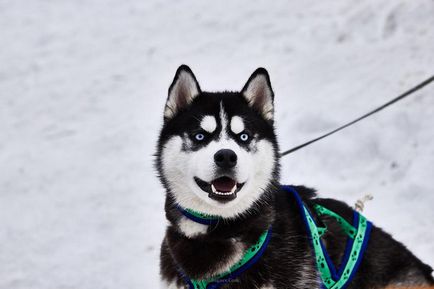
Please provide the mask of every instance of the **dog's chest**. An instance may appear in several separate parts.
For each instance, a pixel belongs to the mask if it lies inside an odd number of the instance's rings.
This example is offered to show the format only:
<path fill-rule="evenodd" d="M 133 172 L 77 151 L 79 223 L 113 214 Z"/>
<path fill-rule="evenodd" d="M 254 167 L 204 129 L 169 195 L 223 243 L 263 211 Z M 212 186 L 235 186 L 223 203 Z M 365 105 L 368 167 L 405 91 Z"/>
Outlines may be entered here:
<path fill-rule="evenodd" d="M 191 221 L 183 220 L 178 228 L 182 233 L 169 231 L 166 237 L 167 238 L 168 246 L 177 263 L 183 270 L 186 275 L 191 276 L 197 279 L 203 279 L 218 275 L 226 272 L 236 263 L 241 260 L 247 247 L 243 242 L 236 238 L 232 238 L 215 240 L 211 239 L 206 236 L 206 232 L 207 228 L 199 227 L 206 225 L 197 224 L 193 225 Z M 196 225 L 200 225 L 198 228 Z"/>

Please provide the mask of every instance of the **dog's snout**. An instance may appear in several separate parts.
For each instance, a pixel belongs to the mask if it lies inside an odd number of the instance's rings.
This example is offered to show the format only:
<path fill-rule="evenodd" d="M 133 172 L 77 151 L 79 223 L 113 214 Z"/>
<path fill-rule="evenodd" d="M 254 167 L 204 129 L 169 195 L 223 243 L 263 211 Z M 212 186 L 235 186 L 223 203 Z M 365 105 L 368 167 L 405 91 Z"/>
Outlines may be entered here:
<path fill-rule="evenodd" d="M 217 151 L 214 156 L 214 160 L 217 166 L 224 169 L 229 169 L 234 167 L 237 163 L 237 157 L 236 153 L 232 150 L 228 149 L 222 149 L 218 151 Z"/>

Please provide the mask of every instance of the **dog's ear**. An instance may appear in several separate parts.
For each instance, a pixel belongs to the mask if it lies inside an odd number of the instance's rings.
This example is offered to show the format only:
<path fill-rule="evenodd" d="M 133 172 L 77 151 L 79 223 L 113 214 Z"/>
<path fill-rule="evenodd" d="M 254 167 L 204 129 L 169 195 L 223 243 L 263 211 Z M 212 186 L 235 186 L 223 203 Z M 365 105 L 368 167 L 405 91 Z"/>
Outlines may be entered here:
<path fill-rule="evenodd" d="M 247 101 L 250 106 L 254 109 L 261 113 L 266 120 L 273 120 L 274 112 L 274 107 L 273 103 L 274 99 L 274 94 L 271 85 L 269 76 L 267 70 L 263 68 L 258 68 L 251 76 L 243 88 L 241 92 L 244 97 Z"/>
<path fill-rule="evenodd" d="M 179 111 L 186 108 L 201 92 L 200 87 L 193 73 L 190 68 L 186 65 L 181 65 L 177 70 L 173 81 L 169 88 L 167 101 L 165 106 L 164 115 L 165 120 L 168 120 L 175 116 Z"/>

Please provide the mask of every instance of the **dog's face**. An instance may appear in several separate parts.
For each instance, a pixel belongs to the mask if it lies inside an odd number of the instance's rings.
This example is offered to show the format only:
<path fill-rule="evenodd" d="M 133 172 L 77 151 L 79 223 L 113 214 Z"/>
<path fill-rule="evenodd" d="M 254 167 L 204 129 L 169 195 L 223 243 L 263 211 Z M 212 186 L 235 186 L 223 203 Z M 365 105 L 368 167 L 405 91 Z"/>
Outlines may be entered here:
<path fill-rule="evenodd" d="M 177 71 L 173 82 L 169 89 L 169 93 L 164 113 L 164 124 L 159 140 L 157 156 L 157 166 L 162 182 L 175 202 L 182 207 L 209 214 L 225 217 L 232 217 L 243 213 L 251 207 L 278 178 L 278 149 L 273 126 L 273 93 L 266 69 L 258 69 L 252 75 L 241 92 L 232 92 L 212 93 L 202 92 L 194 75 L 187 66 L 181 66 Z"/>

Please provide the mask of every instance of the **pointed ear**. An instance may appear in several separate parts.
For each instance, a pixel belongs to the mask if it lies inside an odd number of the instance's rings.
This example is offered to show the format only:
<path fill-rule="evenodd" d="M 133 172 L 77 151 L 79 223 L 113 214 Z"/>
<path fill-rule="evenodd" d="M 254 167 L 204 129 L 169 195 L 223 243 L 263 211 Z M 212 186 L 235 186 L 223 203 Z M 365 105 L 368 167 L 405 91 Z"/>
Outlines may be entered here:
<path fill-rule="evenodd" d="M 271 85 L 269 76 L 267 71 L 263 68 L 258 68 L 250 77 L 241 92 L 251 107 L 261 113 L 266 120 L 273 120 L 274 112 L 274 107 L 273 103 L 274 99 L 274 94 Z"/>
<path fill-rule="evenodd" d="M 177 70 L 173 81 L 169 88 L 167 101 L 165 106 L 164 115 L 165 120 L 168 120 L 175 116 L 180 110 L 184 109 L 190 105 L 194 98 L 199 95 L 201 91 L 198 83 L 193 73 L 190 68 L 186 65 L 181 65 Z"/>

